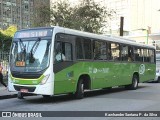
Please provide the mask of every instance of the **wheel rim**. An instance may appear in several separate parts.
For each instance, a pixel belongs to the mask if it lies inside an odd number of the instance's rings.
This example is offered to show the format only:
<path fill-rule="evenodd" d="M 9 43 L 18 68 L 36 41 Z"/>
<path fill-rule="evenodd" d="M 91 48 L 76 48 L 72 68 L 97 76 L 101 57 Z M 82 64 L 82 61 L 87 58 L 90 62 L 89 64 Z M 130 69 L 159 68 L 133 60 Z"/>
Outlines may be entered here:
<path fill-rule="evenodd" d="M 134 88 L 137 88 L 138 82 L 137 78 L 134 78 Z"/>
<path fill-rule="evenodd" d="M 84 84 L 82 82 L 81 87 L 81 93 L 84 94 Z"/>

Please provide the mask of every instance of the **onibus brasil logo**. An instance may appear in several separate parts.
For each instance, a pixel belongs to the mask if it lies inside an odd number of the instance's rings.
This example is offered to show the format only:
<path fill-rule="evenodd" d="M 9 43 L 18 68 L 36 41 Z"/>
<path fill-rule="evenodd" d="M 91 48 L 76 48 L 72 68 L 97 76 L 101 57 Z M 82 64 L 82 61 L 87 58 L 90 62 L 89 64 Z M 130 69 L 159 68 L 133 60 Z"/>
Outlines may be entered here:
<path fill-rule="evenodd" d="M 144 74 L 145 70 L 145 65 L 143 64 L 141 64 L 139 68 L 139 74 Z"/>

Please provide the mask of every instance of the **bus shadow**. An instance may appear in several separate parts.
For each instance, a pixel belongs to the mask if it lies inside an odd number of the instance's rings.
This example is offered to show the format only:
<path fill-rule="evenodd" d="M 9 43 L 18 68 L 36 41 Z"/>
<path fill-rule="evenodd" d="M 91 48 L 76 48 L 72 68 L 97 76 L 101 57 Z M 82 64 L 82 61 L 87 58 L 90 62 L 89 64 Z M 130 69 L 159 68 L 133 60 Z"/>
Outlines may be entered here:
<path fill-rule="evenodd" d="M 85 97 L 93 97 L 97 96 L 98 98 L 98 96 L 110 94 L 117 93 L 124 91 L 125 91 L 124 87 L 118 87 L 118 88 L 104 89 L 97 90 L 86 92 Z"/>
<path fill-rule="evenodd" d="M 43 98 L 45 97 L 39 95 L 34 97 L 32 96 L 33 97 L 28 97 L 24 98 L 25 100 L 23 101 L 26 101 L 28 103 L 40 104 L 43 103 L 57 103 L 70 101 L 75 100 L 74 96 L 72 95 L 66 95 L 52 96 L 48 98 Z"/>
<path fill-rule="evenodd" d="M 66 95 L 52 96 L 48 98 L 43 98 L 43 97 L 39 95 L 40 96 L 30 96 L 28 99 L 28 96 L 26 97 L 24 101 L 26 101 L 28 103 L 40 104 L 43 103 L 58 103 L 78 100 L 80 99 L 76 99 L 74 95 L 72 94 L 68 95 Z M 85 98 L 96 97 L 101 97 L 103 95 L 107 95 L 111 94 L 118 93 L 126 91 L 130 91 L 132 90 L 127 90 L 123 87 L 117 87 L 119 88 L 106 89 L 102 89 L 90 91 L 85 92 L 84 96 L 84 100 Z M 142 88 L 150 87 L 148 86 L 142 85 L 144 86 L 139 86 L 137 90 L 144 89 Z"/>
<path fill-rule="evenodd" d="M 78 100 L 80 99 L 76 99 L 74 95 L 72 94 L 68 95 L 66 95 L 52 96 L 48 98 L 44 98 L 41 96 L 40 95 L 36 96 L 25 96 L 24 99 L 25 102 L 38 104 L 45 103 L 57 103 L 70 101 L 74 100 Z M 121 92 L 126 90 L 122 87 L 119 88 L 105 89 L 103 89 L 97 90 L 85 92 L 84 96 L 84 100 L 86 98 L 93 97 L 97 96 L 96 97 L 103 95 L 111 94 Z"/>

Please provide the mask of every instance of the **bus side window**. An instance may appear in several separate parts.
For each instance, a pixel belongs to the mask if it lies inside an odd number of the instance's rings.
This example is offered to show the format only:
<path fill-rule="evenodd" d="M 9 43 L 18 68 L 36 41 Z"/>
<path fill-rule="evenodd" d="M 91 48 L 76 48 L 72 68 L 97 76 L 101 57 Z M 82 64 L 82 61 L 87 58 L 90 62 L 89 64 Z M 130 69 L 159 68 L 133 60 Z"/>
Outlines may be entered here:
<path fill-rule="evenodd" d="M 55 47 L 55 62 L 70 61 L 72 60 L 72 47 L 71 43 L 63 42 L 56 42 Z"/>
<path fill-rule="evenodd" d="M 107 43 L 107 49 L 108 47 L 107 52 L 107 58 L 108 60 L 112 60 L 112 56 L 111 47 L 111 43 Z"/>
<path fill-rule="evenodd" d="M 143 53 L 142 49 L 141 49 L 137 47 L 135 47 L 134 51 L 135 57 L 135 61 L 142 62 L 143 62 Z"/>
<path fill-rule="evenodd" d="M 62 53 L 64 53 L 65 57 L 66 62 L 67 61 L 71 61 L 72 59 L 72 44 L 70 43 L 62 43 Z"/>
<path fill-rule="evenodd" d="M 120 61 L 120 48 L 119 50 L 120 46 L 118 43 L 111 43 L 111 47 L 112 59 L 115 61 Z"/>
<path fill-rule="evenodd" d="M 99 41 L 95 41 L 93 47 L 94 45 L 94 59 L 97 60 L 106 60 L 107 59 L 106 52 L 107 54 L 106 49 L 106 42 Z"/>
<path fill-rule="evenodd" d="M 76 40 L 76 53 L 77 59 L 92 59 L 92 55 L 91 44 L 91 39 L 86 38 L 82 37 L 77 37 Z"/>
<path fill-rule="evenodd" d="M 149 50 L 150 62 L 153 63 L 155 62 L 154 51 L 155 50 Z"/>
<path fill-rule="evenodd" d="M 144 62 L 149 62 L 149 53 L 148 49 L 144 49 Z"/>
<path fill-rule="evenodd" d="M 134 47 L 130 46 L 128 48 L 128 61 L 135 61 L 134 57 L 134 53 L 133 48 Z"/>
<path fill-rule="evenodd" d="M 121 48 L 121 55 L 122 61 L 128 61 L 128 46 L 126 45 L 122 45 Z"/>
<path fill-rule="evenodd" d="M 56 42 L 55 45 L 54 55 L 55 59 L 54 61 L 55 63 L 58 62 L 62 62 L 60 61 L 65 60 L 65 57 L 63 53 L 62 52 L 62 42 Z"/>
<path fill-rule="evenodd" d="M 77 37 L 76 40 L 76 58 L 79 59 L 84 59 L 84 56 L 83 47 L 84 49 L 83 44 L 83 40 L 79 37 Z"/>

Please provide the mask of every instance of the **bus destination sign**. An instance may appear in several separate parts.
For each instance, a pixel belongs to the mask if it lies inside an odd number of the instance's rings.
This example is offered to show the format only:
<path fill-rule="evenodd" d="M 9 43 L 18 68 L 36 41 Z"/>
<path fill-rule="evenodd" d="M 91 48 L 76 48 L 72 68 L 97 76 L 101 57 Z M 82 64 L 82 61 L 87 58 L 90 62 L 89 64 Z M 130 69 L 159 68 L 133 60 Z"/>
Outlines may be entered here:
<path fill-rule="evenodd" d="M 18 31 L 15 35 L 14 37 L 17 38 L 24 38 L 37 37 L 43 37 L 52 36 L 52 29 L 36 29 L 34 30 L 28 30 Z"/>

